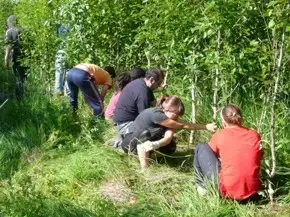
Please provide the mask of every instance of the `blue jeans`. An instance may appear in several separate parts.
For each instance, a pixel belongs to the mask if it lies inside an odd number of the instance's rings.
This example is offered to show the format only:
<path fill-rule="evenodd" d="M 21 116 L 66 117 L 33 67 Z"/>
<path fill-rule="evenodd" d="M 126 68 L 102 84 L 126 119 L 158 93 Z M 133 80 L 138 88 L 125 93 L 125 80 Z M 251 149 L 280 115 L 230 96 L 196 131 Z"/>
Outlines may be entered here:
<path fill-rule="evenodd" d="M 61 49 L 59 49 L 56 54 L 55 61 L 55 93 L 62 94 L 64 91 L 64 76 L 66 72 L 65 61 L 65 51 Z"/>
<path fill-rule="evenodd" d="M 100 94 L 94 84 L 88 72 L 85 71 L 80 69 L 74 68 L 70 70 L 69 70 L 67 74 L 67 82 L 70 92 L 69 97 L 70 95 L 70 104 L 73 109 L 76 110 L 78 109 L 78 93 L 80 89 L 85 99 L 88 104 L 92 109 L 94 114 L 94 116 L 101 116 L 103 113 L 103 102 Z"/>
<path fill-rule="evenodd" d="M 64 82 L 64 78 L 67 70 L 66 69 L 64 70 L 56 70 L 55 73 L 55 93 L 62 94 L 65 92 L 68 96 L 70 93 L 70 92 L 66 79 Z"/>

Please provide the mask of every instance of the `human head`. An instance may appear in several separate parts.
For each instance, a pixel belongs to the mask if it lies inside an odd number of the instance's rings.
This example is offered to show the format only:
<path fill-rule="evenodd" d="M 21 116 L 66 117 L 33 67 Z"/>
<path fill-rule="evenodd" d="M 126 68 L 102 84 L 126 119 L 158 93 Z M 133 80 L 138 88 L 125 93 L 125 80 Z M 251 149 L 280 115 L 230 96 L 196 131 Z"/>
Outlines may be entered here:
<path fill-rule="evenodd" d="M 239 107 L 235 105 L 230 104 L 226 106 L 221 110 L 221 117 L 223 122 L 223 126 L 225 127 L 233 125 L 241 125 L 243 119 L 241 111 Z"/>
<path fill-rule="evenodd" d="M 129 83 L 130 83 L 131 79 L 130 75 L 127 73 L 124 73 L 120 74 L 117 78 L 115 85 L 115 91 L 122 91 L 125 86 Z"/>
<path fill-rule="evenodd" d="M 16 23 L 16 17 L 14 15 L 10 15 L 7 20 L 7 24 L 8 28 L 9 28 L 13 27 Z"/>
<path fill-rule="evenodd" d="M 61 24 L 60 24 L 57 29 L 57 35 L 60 39 L 64 40 L 68 35 L 69 31 L 69 27 L 65 26 Z"/>
<path fill-rule="evenodd" d="M 133 69 L 129 71 L 130 76 L 132 80 L 135 80 L 136 79 L 145 77 L 145 72 L 146 74 L 145 70 L 139 67 L 134 67 Z"/>
<path fill-rule="evenodd" d="M 153 90 L 158 88 L 163 82 L 164 78 L 164 73 L 161 69 L 155 68 L 156 69 L 151 69 L 146 71 L 145 78 L 146 85 Z"/>
<path fill-rule="evenodd" d="M 176 120 L 181 116 L 184 114 L 185 110 L 184 106 L 180 98 L 176 96 L 162 96 L 157 103 L 157 107 L 158 107 L 162 108 L 164 113 L 167 117 L 171 119 Z"/>
<path fill-rule="evenodd" d="M 115 78 L 116 77 L 116 73 L 114 67 L 110 66 L 106 66 L 105 65 L 104 70 L 108 72 L 112 78 Z"/>

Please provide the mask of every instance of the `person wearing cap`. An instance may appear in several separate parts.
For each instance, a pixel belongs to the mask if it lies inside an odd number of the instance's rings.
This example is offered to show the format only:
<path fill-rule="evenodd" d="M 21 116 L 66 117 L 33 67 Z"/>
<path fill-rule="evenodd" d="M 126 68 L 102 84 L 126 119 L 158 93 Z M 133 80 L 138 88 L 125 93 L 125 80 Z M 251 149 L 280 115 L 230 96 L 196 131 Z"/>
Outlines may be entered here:
<path fill-rule="evenodd" d="M 75 67 L 68 71 L 66 78 L 69 90 L 70 90 L 70 104 L 75 112 L 78 108 L 78 93 L 80 89 L 86 101 L 93 111 L 94 116 L 97 117 L 102 116 L 104 111 L 103 101 L 107 93 L 108 89 L 112 87 L 112 80 L 115 76 L 115 70 L 112 66 L 107 66 L 103 69 L 98 66 L 94 64 L 83 63 L 75 66 Z M 102 85 L 102 89 L 100 94 L 95 85 Z"/>

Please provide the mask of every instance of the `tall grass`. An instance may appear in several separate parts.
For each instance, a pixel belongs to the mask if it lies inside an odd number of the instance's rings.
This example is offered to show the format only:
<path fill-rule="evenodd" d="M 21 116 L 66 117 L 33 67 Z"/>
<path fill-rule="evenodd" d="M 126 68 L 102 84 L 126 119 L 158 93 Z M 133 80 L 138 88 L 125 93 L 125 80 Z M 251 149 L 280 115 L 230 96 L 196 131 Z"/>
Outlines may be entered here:
<path fill-rule="evenodd" d="M 173 158 L 163 157 L 152 160 L 150 169 L 145 172 L 140 172 L 137 158 L 125 155 L 104 144 L 114 136 L 114 127 L 104 120 L 92 120 L 90 111 L 82 100 L 78 116 L 73 116 L 68 105 L 67 97 L 52 97 L 42 85 L 37 88 L 28 86 L 26 95 L 22 101 L 11 100 L 1 109 L 0 144 L 0 212 L 2 216 L 117 216 L 233 216 L 288 216 L 290 199 L 286 188 L 290 185 L 289 179 L 285 176 L 276 183 L 278 187 L 284 188 L 275 208 L 268 205 L 258 206 L 252 204 L 244 205 L 222 199 L 212 191 L 204 197 L 200 197 L 196 191 L 193 181 L 192 151 L 194 147 L 188 146 L 188 132 L 182 132 L 178 134 L 179 152 L 174 155 L 181 158 Z M 120 182 L 124 184 L 129 194 L 133 199 L 126 202 L 119 202 L 103 196 L 100 189 L 104 184 L 111 181 Z M 254 127 L 262 108 L 249 106 L 245 108 L 246 125 Z M 211 112 L 204 106 L 199 108 L 199 122 L 206 122 L 210 120 Z M 206 142 L 211 134 L 204 132 L 197 132 L 195 136 L 195 142 Z M 282 159 L 286 159 L 285 164 L 289 163 L 289 158 L 284 154 L 279 155 Z M 116 194 L 124 194 L 116 189 Z M 262 133 L 267 133 L 266 127 Z M 286 135 L 283 130 L 280 135 Z"/>

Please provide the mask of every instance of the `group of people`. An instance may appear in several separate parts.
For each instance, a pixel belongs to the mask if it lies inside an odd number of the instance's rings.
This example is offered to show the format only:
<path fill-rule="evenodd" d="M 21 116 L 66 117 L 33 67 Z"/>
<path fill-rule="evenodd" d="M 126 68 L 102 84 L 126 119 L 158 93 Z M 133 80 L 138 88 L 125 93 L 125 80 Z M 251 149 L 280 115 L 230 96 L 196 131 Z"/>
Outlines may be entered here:
<path fill-rule="evenodd" d="M 149 166 L 150 153 L 154 150 L 169 155 L 176 151 L 176 143 L 174 139 L 175 131 L 180 129 L 189 130 L 206 130 L 214 132 L 208 144 L 198 144 L 195 149 L 194 156 L 195 180 L 198 192 L 203 195 L 206 191 L 207 183 L 218 183 L 217 187 L 221 196 L 243 202 L 259 198 L 258 193 L 261 188 L 260 173 L 261 162 L 263 154 L 260 135 L 255 131 L 242 126 L 243 117 L 240 108 L 234 105 L 226 105 L 220 112 L 223 128 L 216 132 L 216 124 L 212 123 L 206 124 L 185 123 L 179 120 L 186 110 L 179 96 L 162 96 L 158 101 L 154 96 L 154 91 L 162 87 L 164 76 L 163 70 L 156 68 L 145 71 L 137 66 L 128 72 L 118 75 L 113 86 L 113 81 L 116 75 L 115 69 L 111 66 L 101 67 L 94 64 L 82 63 L 70 69 L 66 74 L 65 80 L 72 109 L 76 111 L 78 107 L 78 95 L 80 90 L 87 104 L 91 107 L 93 114 L 96 118 L 104 117 L 112 120 L 118 134 L 118 139 L 114 142 L 114 147 L 122 150 L 126 153 L 137 154 L 142 170 Z M 9 17 L 8 22 L 11 28 L 6 33 L 7 46 L 5 60 L 6 67 L 8 67 L 8 55 L 13 51 L 12 60 L 15 73 L 19 73 L 21 79 L 25 79 L 25 73 L 18 62 L 20 51 L 18 40 L 19 30 L 13 26 L 14 17 Z M 60 70 L 64 69 L 62 58 L 64 54 L 61 47 L 57 53 L 56 70 L 56 91 L 63 91 L 62 80 L 59 76 Z M 115 90 L 105 110 L 104 100 L 110 88 Z"/>
<path fill-rule="evenodd" d="M 116 82 L 116 88 L 105 111 L 102 103 L 108 89 L 112 87 L 112 76 L 116 74 L 112 67 L 102 69 L 96 65 L 88 64 L 80 64 L 68 72 L 67 77 L 67 82 L 72 94 L 70 95 L 71 105 L 73 109 L 77 108 L 76 100 L 77 92 L 77 88 L 81 90 L 86 100 L 92 109 L 94 114 L 99 117 L 104 111 L 106 119 L 112 119 L 119 136 L 114 145 L 117 148 L 121 149 L 126 153 L 137 154 L 142 169 L 149 167 L 150 154 L 154 150 L 169 155 L 176 151 L 176 144 L 174 140 L 174 132 L 179 129 L 190 130 L 208 130 L 213 132 L 217 129 L 215 123 L 205 124 L 184 123 L 178 119 L 184 114 L 185 108 L 181 99 L 177 96 L 163 96 L 157 101 L 154 96 L 154 90 L 158 89 L 163 83 L 164 75 L 162 69 L 149 69 L 146 72 L 140 68 L 134 68 L 130 72 L 119 75 Z M 223 128 L 214 133 L 208 144 L 198 144 L 195 149 L 194 156 L 195 180 L 198 192 L 203 195 L 206 191 L 207 183 L 218 183 L 217 187 L 221 196 L 243 202 L 254 201 L 260 198 L 258 194 L 261 188 L 260 171 L 262 156 L 261 136 L 255 131 L 247 128 L 242 125 L 243 117 L 240 108 L 234 105 L 229 104 L 224 107 L 220 113 Z M 94 83 L 104 85 L 100 94 L 94 86 Z"/>

